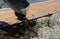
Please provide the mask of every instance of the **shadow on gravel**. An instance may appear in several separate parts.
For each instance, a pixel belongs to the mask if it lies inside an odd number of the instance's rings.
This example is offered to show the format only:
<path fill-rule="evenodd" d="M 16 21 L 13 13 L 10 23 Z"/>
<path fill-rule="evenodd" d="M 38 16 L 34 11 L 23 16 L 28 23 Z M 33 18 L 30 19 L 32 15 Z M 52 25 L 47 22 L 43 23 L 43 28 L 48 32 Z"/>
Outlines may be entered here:
<path fill-rule="evenodd" d="M 37 36 L 39 34 L 35 31 L 38 30 L 36 28 L 38 27 L 35 27 L 36 23 L 37 22 L 33 21 L 28 22 L 28 27 L 26 27 L 24 26 L 24 22 L 18 23 L 13 24 L 11 25 L 3 21 L 0 21 L 0 30 L 1 30 L 5 31 L 5 35 L 10 34 L 8 35 L 15 38 L 19 38 L 20 36 L 24 36 L 25 34 L 25 32 L 27 29 L 30 36 L 31 37 Z"/>

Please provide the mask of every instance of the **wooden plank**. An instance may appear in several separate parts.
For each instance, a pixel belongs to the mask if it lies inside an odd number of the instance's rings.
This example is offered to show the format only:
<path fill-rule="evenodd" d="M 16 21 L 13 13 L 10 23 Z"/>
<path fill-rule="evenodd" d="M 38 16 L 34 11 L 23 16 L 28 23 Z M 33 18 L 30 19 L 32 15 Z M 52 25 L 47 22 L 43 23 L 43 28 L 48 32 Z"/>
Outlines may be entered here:
<path fill-rule="evenodd" d="M 29 8 L 28 12 L 27 10 L 27 15 L 26 16 L 29 20 L 43 16 L 48 15 L 49 12 L 50 14 L 60 12 L 60 1 L 55 0 L 55 1 L 43 3 L 38 4 L 40 3 L 34 5 L 30 5 Z M 17 22 L 18 21 L 16 16 L 14 15 L 14 11 L 11 9 L 7 9 L 9 10 L 4 10 L 0 11 L 0 21 L 4 21 L 10 24 L 13 24 Z"/>
<path fill-rule="evenodd" d="M 48 15 L 49 12 L 50 14 L 53 13 L 60 12 L 60 1 L 53 1 L 51 2 L 50 2 L 39 4 L 34 5 L 29 7 L 28 13 L 27 16 L 28 19 L 31 19 L 39 17 L 46 15 Z"/>
<path fill-rule="evenodd" d="M 14 15 L 14 11 L 11 9 L 7 10 L 0 11 L 0 21 L 4 21 L 11 24 L 16 23 L 18 21 L 16 16 Z"/>

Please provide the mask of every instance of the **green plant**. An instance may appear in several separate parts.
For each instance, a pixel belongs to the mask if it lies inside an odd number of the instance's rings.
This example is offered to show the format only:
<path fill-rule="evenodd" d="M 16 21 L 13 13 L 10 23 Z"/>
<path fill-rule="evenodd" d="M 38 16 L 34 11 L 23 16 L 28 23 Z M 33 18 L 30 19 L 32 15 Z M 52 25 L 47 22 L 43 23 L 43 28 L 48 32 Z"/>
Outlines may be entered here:
<path fill-rule="evenodd" d="M 28 25 L 28 19 L 25 19 L 24 21 L 24 25 L 25 29 L 26 29 L 27 29 Z M 28 33 L 28 31 L 26 30 L 24 36 L 23 35 L 23 39 L 27 39 Z"/>
<path fill-rule="evenodd" d="M 6 34 L 5 39 L 9 39 L 9 34 Z"/>
<path fill-rule="evenodd" d="M 49 17 L 47 20 L 47 26 L 52 28 L 51 23 L 51 21 Z"/>
<path fill-rule="evenodd" d="M 48 19 L 47 22 L 47 26 L 50 27 L 51 27 L 50 24 L 50 19 Z"/>
<path fill-rule="evenodd" d="M 24 22 L 24 27 L 27 28 L 28 26 L 28 22 L 27 18 Z"/>
<path fill-rule="evenodd" d="M 23 36 L 23 39 L 27 39 L 28 35 L 24 35 L 26 36 Z"/>

